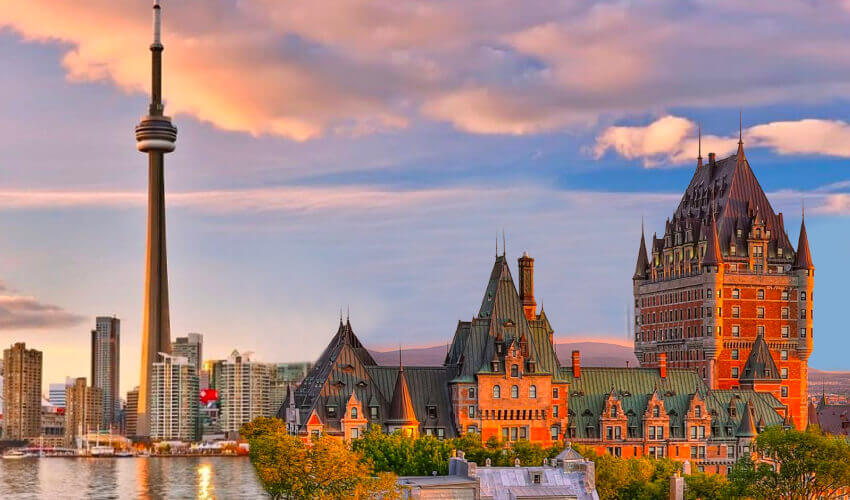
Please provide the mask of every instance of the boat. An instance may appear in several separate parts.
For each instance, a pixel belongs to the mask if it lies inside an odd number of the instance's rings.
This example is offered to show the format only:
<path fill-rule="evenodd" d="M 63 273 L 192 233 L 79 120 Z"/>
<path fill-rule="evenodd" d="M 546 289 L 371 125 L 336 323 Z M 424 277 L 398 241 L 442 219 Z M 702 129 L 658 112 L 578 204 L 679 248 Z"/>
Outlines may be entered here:
<path fill-rule="evenodd" d="M 136 456 L 137 455 L 132 452 L 128 451 L 119 451 L 114 453 L 114 457 L 119 458 L 131 458 Z"/>
<path fill-rule="evenodd" d="M 11 450 L 3 454 L 2 457 L 4 459 L 21 459 L 29 457 L 30 455 L 21 450 Z"/>
<path fill-rule="evenodd" d="M 91 447 L 89 453 L 91 457 L 111 457 L 115 455 L 115 450 L 110 446 L 95 446 Z"/>

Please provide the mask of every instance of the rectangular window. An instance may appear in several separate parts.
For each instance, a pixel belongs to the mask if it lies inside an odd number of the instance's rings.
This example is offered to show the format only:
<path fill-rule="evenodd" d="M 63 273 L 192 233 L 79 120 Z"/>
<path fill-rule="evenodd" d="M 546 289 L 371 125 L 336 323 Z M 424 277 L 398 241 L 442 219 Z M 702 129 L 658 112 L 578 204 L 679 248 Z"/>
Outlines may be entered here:
<path fill-rule="evenodd" d="M 468 408 L 469 419 L 470 418 L 476 418 L 476 410 L 475 412 L 476 407 L 472 405 L 471 404 Z"/>
<path fill-rule="evenodd" d="M 788 290 L 783 290 L 781 296 L 781 300 L 787 300 L 789 299 L 789 295 Z"/>
<path fill-rule="evenodd" d="M 757 292 L 757 299 L 760 300 L 764 300 L 765 296 L 765 292 L 764 289 L 759 289 Z M 755 247 L 758 248 L 760 251 L 761 247 L 760 247 Z"/>
<path fill-rule="evenodd" d="M 732 298 L 735 299 L 739 299 L 740 297 L 740 290 L 736 288 L 732 290 Z"/>
<path fill-rule="evenodd" d="M 801 309 L 800 313 L 801 315 L 801 319 L 806 319 L 807 313 L 806 315 L 807 311 L 806 309 Z"/>
<path fill-rule="evenodd" d="M 781 350 L 780 352 L 780 356 L 781 360 L 788 360 L 788 351 L 786 350 Z"/>
<path fill-rule="evenodd" d="M 663 428 L 662 426 L 657 426 L 656 431 L 656 437 L 658 440 L 662 440 L 664 439 L 663 436 L 664 435 Z"/>
<path fill-rule="evenodd" d="M 786 398 L 784 397 L 788 397 L 788 387 L 786 386 L 782 386 L 781 389 L 781 397 Z"/>
<path fill-rule="evenodd" d="M 553 387 L 553 399 L 558 399 L 559 397 L 559 388 L 555 387 L 554 389 Z"/>
<path fill-rule="evenodd" d="M 783 379 L 787 379 L 788 377 L 788 369 L 787 367 L 783 367 L 782 369 L 781 367 L 781 378 Z"/>
<path fill-rule="evenodd" d="M 649 432 L 649 438 L 650 440 L 654 440 L 655 438 L 655 427 L 653 426 L 649 426 L 648 430 Z"/>
<path fill-rule="evenodd" d="M 789 319 L 789 310 L 787 307 L 783 307 L 781 310 L 781 318 L 784 319 Z"/>
<path fill-rule="evenodd" d="M 789 326 L 785 325 L 781 327 L 781 336 L 784 338 L 789 338 L 790 335 Z"/>
<path fill-rule="evenodd" d="M 804 327 L 800 329 L 800 336 L 801 338 L 805 338 L 806 336 L 806 328 Z"/>
<path fill-rule="evenodd" d="M 525 427 L 520 427 L 519 430 L 519 439 L 527 439 L 528 437 L 527 432 L 527 428 Z"/>
<path fill-rule="evenodd" d="M 436 430 L 436 434 L 438 439 L 444 439 L 445 435 L 445 429 L 443 428 L 437 428 Z"/>
<path fill-rule="evenodd" d="M 337 418 L 337 407 L 335 406 L 327 406 L 326 409 L 327 418 Z"/>
<path fill-rule="evenodd" d="M 736 306 L 733 306 L 732 309 L 732 317 L 735 318 L 740 318 L 740 307 Z"/>
<path fill-rule="evenodd" d="M 510 432 L 509 428 L 506 427 L 502 429 L 503 441 L 509 441 L 510 435 L 509 437 L 509 432 Z"/>
<path fill-rule="evenodd" d="M 737 367 L 732 367 L 731 370 L 731 377 L 734 378 L 739 378 L 739 368 Z"/>
<path fill-rule="evenodd" d="M 764 307 L 758 307 L 757 310 L 757 317 L 760 318 L 764 318 L 765 316 L 765 311 Z"/>
<path fill-rule="evenodd" d="M 740 326 L 738 325 L 733 325 L 732 328 L 732 333 L 733 337 L 739 337 L 740 335 Z"/>
<path fill-rule="evenodd" d="M 692 426 L 691 429 L 690 436 L 691 434 L 691 439 L 694 440 L 697 438 L 697 430 L 696 426 Z"/>
<path fill-rule="evenodd" d="M 735 456 L 735 450 L 734 446 L 729 445 L 728 447 L 727 445 L 727 458 L 734 458 Z"/>
<path fill-rule="evenodd" d="M 557 405 L 553 405 L 552 410 L 552 415 L 554 418 L 558 418 L 559 416 L 559 406 Z"/>
<path fill-rule="evenodd" d="M 700 439 L 704 439 L 705 437 L 705 426 L 700 426 L 699 429 L 699 437 Z"/>
<path fill-rule="evenodd" d="M 515 427 L 511 427 L 510 430 L 511 441 L 516 441 L 518 438 L 518 429 Z"/>
<path fill-rule="evenodd" d="M 371 407 L 370 408 L 370 418 L 374 420 L 378 418 L 378 408 L 379 407 L 373 406 Z"/>
<path fill-rule="evenodd" d="M 475 399 L 476 397 L 476 392 L 475 388 L 469 388 L 468 393 L 468 398 L 471 399 Z"/>
<path fill-rule="evenodd" d="M 805 291 L 801 291 L 800 294 L 800 300 L 802 301 L 806 301 L 806 293 Z"/>
<path fill-rule="evenodd" d="M 606 429 L 606 437 L 608 440 L 612 440 L 614 436 L 613 433 L 613 427 L 609 426 L 607 426 Z"/>
<path fill-rule="evenodd" d="M 757 334 L 764 334 L 764 326 L 762 325 L 758 325 L 757 328 Z"/>
<path fill-rule="evenodd" d="M 614 437 L 616 440 L 620 440 L 622 437 L 622 431 L 621 427 L 618 426 L 614 428 Z"/>
<path fill-rule="evenodd" d="M 427 406 L 427 417 L 431 419 L 436 419 L 437 417 L 437 407 L 434 405 L 431 405 Z"/>
<path fill-rule="evenodd" d="M 737 349 L 733 349 L 731 352 L 731 359 L 736 360 L 740 359 L 739 358 L 739 352 Z"/>

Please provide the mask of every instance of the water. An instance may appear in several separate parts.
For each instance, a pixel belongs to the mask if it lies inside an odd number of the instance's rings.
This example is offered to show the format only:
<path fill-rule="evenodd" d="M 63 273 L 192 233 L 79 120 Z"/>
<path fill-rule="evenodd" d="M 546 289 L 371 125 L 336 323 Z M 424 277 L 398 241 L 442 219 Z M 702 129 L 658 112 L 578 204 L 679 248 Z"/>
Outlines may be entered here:
<path fill-rule="evenodd" d="M 3 500 L 58 499 L 242 499 L 269 498 L 263 491 L 249 460 L 243 457 L 176 457 L 174 458 L 29 458 L 16 460 L 0 459 L 0 496 Z"/>

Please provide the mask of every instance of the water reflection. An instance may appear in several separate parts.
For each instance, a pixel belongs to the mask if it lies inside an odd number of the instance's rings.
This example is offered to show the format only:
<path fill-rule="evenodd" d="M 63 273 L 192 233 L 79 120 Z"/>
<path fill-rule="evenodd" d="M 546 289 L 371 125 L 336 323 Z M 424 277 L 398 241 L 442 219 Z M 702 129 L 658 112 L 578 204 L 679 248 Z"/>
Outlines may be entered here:
<path fill-rule="evenodd" d="M 0 499 L 21 500 L 39 498 L 86 499 L 192 499 L 244 499 L 269 498 L 264 494 L 248 458 L 200 457 L 175 458 L 105 458 L 93 459 L 55 458 L 4 460 L 0 464 Z"/>

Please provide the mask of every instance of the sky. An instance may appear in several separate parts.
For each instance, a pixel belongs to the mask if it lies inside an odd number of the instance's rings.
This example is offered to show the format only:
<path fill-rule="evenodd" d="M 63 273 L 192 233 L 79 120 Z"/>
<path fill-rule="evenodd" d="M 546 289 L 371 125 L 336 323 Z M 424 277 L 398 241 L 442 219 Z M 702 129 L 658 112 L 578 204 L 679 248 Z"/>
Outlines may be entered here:
<path fill-rule="evenodd" d="M 850 2 L 785 1 L 458 1 L 328 0 L 321 2 L 279 2 L 271 0 L 163 0 L 166 111 L 179 129 L 177 150 L 166 157 L 167 213 L 172 336 L 203 332 L 206 358 L 224 358 L 234 349 L 254 352 L 255 359 L 271 362 L 314 360 L 334 333 L 343 308 L 362 341 L 376 349 L 447 344 L 459 320 L 469 320 L 478 309 L 503 230 L 512 267 L 524 250 L 536 259 L 535 291 L 561 340 L 586 339 L 626 342 L 631 283 L 643 218 L 648 236 L 663 230 L 694 170 L 701 127 L 703 156 L 735 153 L 741 113 L 747 157 L 776 211 L 783 211 L 789 238 L 796 244 L 803 199 L 816 273 L 815 349 L 809 366 L 832 370 L 848 369 L 843 309 L 850 233 L 850 57 Z M 150 1 L 30 0 L 0 11 L 0 95 L 5 96 L 0 113 L 0 346 L 22 341 L 44 352 L 44 384 L 90 373 L 89 335 L 97 315 L 117 315 L 122 321 L 121 389 L 126 392 L 138 381 L 145 242 L 146 158 L 135 150 L 133 128 L 146 109 L 149 80 Z"/>

